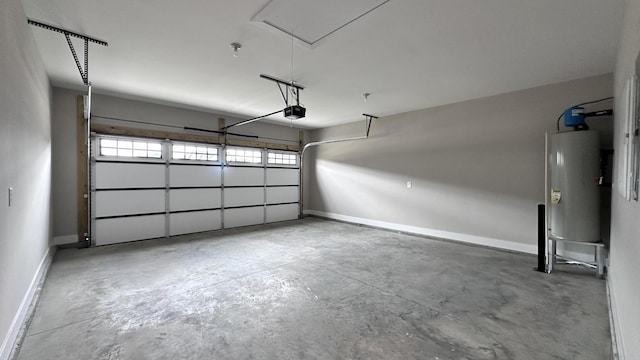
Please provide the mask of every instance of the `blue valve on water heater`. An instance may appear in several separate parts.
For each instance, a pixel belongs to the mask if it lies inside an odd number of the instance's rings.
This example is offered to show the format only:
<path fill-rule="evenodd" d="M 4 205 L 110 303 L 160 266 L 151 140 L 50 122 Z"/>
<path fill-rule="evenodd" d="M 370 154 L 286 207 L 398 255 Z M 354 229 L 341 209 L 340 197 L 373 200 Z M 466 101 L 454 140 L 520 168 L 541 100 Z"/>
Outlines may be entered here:
<path fill-rule="evenodd" d="M 587 127 L 585 120 L 584 108 L 580 106 L 573 106 L 564 111 L 564 116 L 565 126 L 568 127 L 580 128 Z"/>

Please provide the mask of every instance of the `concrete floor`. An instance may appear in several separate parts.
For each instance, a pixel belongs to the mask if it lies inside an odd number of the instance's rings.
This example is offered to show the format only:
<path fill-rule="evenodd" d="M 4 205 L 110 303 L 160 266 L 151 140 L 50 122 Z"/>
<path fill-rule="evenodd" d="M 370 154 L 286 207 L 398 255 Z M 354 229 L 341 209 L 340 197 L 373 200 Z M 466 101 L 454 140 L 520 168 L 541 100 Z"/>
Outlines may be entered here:
<path fill-rule="evenodd" d="M 59 250 L 55 257 L 18 359 L 440 359 L 611 359 L 611 350 L 605 284 L 590 273 L 571 268 L 549 275 L 532 271 L 537 259 L 533 256 L 423 238 L 313 218 L 299 221 L 226 232 L 222 235 L 204 235 L 147 241 L 80 250 Z"/>

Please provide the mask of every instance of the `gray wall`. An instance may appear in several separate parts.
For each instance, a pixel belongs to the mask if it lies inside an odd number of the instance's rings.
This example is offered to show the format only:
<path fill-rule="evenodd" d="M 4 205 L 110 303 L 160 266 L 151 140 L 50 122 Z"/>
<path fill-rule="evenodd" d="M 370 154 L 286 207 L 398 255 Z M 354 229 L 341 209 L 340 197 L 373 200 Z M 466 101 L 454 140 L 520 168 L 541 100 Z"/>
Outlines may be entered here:
<path fill-rule="evenodd" d="M 3 0 L 0 9 L 0 300 L 0 360 L 7 357 L 25 311 L 29 304 L 31 286 L 48 252 L 50 239 L 51 143 L 50 111 L 51 95 L 50 86 L 20 0 Z M 14 188 L 13 204 L 8 206 L 8 187 Z"/>
<path fill-rule="evenodd" d="M 53 109 L 53 146 L 52 150 L 53 166 L 53 191 L 54 225 L 53 232 L 56 245 L 77 241 L 77 187 L 76 96 L 84 94 L 77 91 L 59 88 L 54 88 L 53 93 L 54 102 Z M 97 94 L 94 89 L 92 100 L 92 122 L 116 125 L 177 132 L 185 132 L 181 129 L 106 120 L 100 117 L 118 118 L 158 124 L 195 127 L 216 130 L 218 126 L 218 117 L 224 117 L 228 125 L 242 120 L 201 111 L 192 110 L 166 105 Z M 298 129 L 287 126 L 276 125 L 263 122 L 256 122 L 243 126 L 231 128 L 230 132 L 267 137 L 259 139 L 232 137 L 237 139 L 254 140 L 265 142 L 293 144 L 297 143 L 299 136 Z M 286 139 L 290 142 L 277 141 L 273 139 Z M 200 131 L 198 134 L 211 135 Z"/>
<path fill-rule="evenodd" d="M 634 201 L 628 202 L 614 191 L 612 202 L 612 223 L 609 278 L 608 278 L 618 340 L 620 347 L 627 359 L 640 359 L 640 282 L 637 277 L 640 272 L 640 204 Z M 615 83 L 616 109 L 618 114 L 622 114 L 624 104 L 623 100 L 626 81 L 634 73 L 636 60 L 640 49 L 640 0 L 627 0 L 624 24 L 619 46 L 618 59 L 615 74 Z M 617 146 L 621 145 L 624 135 L 622 117 L 617 117 L 615 136 Z"/>
<path fill-rule="evenodd" d="M 323 145 L 310 151 L 305 160 L 306 212 L 352 221 L 528 252 L 536 252 L 536 204 L 544 202 L 544 156 L 545 132 L 554 132 L 557 116 L 571 105 L 612 95 L 612 75 L 602 75 L 594 77 L 386 117 L 374 121 L 369 139 L 365 140 Z M 328 139 L 363 134 L 363 124 L 351 124 L 311 132 L 313 139 Z M 611 117 L 591 121 L 594 127 L 603 129 L 603 142 L 610 144 Z M 406 182 L 411 180 L 413 187 L 408 190 Z"/>

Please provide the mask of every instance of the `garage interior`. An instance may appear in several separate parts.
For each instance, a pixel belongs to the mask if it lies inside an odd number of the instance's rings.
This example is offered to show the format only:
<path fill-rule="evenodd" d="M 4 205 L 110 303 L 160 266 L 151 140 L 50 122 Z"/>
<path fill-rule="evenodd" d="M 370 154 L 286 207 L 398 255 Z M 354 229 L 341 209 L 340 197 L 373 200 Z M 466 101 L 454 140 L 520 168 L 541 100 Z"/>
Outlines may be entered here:
<path fill-rule="evenodd" d="M 640 356 L 640 288 L 635 277 L 640 257 L 638 187 L 638 73 L 640 69 L 640 0 L 514 3 L 503 0 L 442 2 L 263 0 L 206 3 L 7 0 L 0 6 L 1 153 L 0 194 L 0 359 L 460 359 L 633 359 Z M 556 159 L 548 154 L 556 136 L 589 133 L 597 139 L 599 177 L 585 181 L 597 193 L 598 215 L 585 221 L 597 230 L 597 240 L 563 238 L 553 229 L 558 204 L 569 204 L 571 193 L 552 185 Z M 570 123 L 585 110 L 586 123 Z M 547 205 L 540 219 L 537 205 Z"/>

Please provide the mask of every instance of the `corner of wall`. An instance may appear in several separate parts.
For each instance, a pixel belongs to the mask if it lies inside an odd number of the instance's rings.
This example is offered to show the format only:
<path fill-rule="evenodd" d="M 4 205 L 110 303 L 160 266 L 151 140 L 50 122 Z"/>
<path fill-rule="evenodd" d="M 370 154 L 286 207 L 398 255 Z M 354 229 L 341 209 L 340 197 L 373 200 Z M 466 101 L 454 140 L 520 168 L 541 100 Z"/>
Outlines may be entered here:
<path fill-rule="evenodd" d="M 610 263 L 607 282 L 609 294 L 609 302 L 612 332 L 617 359 L 631 358 L 635 359 L 640 357 L 640 308 L 638 304 L 640 293 L 637 277 L 640 267 L 638 260 L 640 253 L 640 243 L 637 238 L 640 228 L 638 221 L 640 214 L 640 204 L 625 199 L 615 191 L 612 195 L 612 219 L 610 247 Z M 615 69 L 615 107 L 620 115 L 626 106 L 625 93 L 625 87 L 628 79 L 638 71 L 636 63 L 640 50 L 640 0 L 626 0 Z M 622 144 L 626 136 L 623 127 L 623 116 L 616 116 L 616 134 L 617 144 Z"/>
<path fill-rule="evenodd" d="M 77 243 L 78 241 L 78 234 L 69 234 L 71 235 L 66 235 L 54 236 L 52 240 L 51 245 L 55 246 L 69 244 Z"/>
<path fill-rule="evenodd" d="M 0 200 L 7 204 L 7 187 L 14 187 L 14 198 L 10 206 L 0 207 L 0 295 L 0 360 L 7 359 L 18 337 L 40 281 L 48 268 L 53 253 L 51 245 L 52 240 L 51 175 L 52 88 L 30 27 L 27 23 L 23 3 L 19 0 L 3 0 L 0 12 L 0 73 L 3 83 L 0 92 L 0 148 L 0 188 L 6 189 L 0 193 Z"/>

